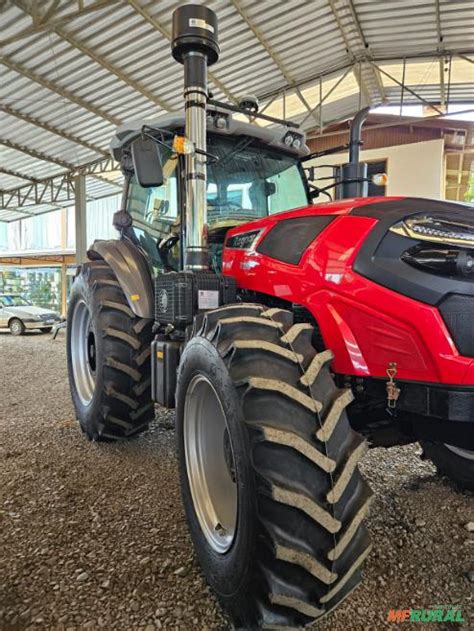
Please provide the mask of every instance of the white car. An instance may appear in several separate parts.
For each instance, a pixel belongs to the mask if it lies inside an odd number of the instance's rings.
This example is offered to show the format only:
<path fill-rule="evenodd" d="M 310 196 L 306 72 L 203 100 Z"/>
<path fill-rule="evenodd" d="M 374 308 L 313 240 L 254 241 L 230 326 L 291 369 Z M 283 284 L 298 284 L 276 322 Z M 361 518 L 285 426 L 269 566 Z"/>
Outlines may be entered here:
<path fill-rule="evenodd" d="M 44 333 L 49 333 L 54 325 L 61 321 L 61 317 L 54 311 L 40 307 L 35 306 L 20 294 L 5 293 L 0 295 L 0 328 L 9 328 L 13 335 L 22 335 L 26 330 L 35 329 L 39 330 Z"/>

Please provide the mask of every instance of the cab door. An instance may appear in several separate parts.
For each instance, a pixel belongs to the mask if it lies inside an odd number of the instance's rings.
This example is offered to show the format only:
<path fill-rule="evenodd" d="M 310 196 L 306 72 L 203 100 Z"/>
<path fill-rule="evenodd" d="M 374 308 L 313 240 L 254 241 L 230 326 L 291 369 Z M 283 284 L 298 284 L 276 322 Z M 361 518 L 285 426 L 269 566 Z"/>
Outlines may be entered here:
<path fill-rule="evenodd" d="M 157 271 L 162 271 L 162 264 L 157 247 L 161 241 L 174 233 L 180 235 L 181 230 L 180 221 L 178 186 L 178 170 L 179 158 L 166 150 L 162 150 L 162 154 L 164 182 L 162 186 L 145 188 L 140 185 L 135 175 L 131 178 L 127 202 L 127 209 L 133 220 L 133 227 L 142 247 L 147 254 L 150 262 Z M 177 270 L 180 265 L 180 246 L 179 241 L 169 253 L 169 261 Z"/>

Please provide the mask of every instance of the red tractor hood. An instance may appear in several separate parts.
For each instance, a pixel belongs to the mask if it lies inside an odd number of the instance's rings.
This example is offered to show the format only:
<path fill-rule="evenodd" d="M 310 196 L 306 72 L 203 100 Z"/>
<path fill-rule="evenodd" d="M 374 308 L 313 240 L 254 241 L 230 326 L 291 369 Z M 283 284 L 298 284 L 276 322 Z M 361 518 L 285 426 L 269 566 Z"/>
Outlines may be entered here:
<path fill-rule="evenodd" d="M 354 209 L 360 206 L 366 206 L 372 203 L 388 202 L 404 198 L 400 196 L 386 197 L 380 196 L 369 198 L 356 198 L 340 200 L 331 202 L 314 204 L 292 210 L 279 213 L 243 224 L 232 229 L 227 233 L 229 237 L 248 231 L 250 229 L 260 229 L 284 220 L 305 216 L 324 215 L 347 215 Z"/>

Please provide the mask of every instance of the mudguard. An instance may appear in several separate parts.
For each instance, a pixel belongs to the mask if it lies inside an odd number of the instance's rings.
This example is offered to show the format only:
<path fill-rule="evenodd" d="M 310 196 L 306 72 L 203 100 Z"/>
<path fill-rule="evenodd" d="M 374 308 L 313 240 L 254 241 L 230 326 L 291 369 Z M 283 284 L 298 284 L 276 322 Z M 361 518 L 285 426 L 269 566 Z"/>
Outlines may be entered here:
<path fill-rule="evenodd" d="M 89 249 L 87 253 L 90 260 L 101 258 L 111 267 L 125 295 L 129 305 L 133 312 L 139 317 L 150 319 L 154 318 L 154 294 L 151 276 L 147 263 L 143 255 L 137 247 L 127 239 L 119 240 L 96 240 Z"/>

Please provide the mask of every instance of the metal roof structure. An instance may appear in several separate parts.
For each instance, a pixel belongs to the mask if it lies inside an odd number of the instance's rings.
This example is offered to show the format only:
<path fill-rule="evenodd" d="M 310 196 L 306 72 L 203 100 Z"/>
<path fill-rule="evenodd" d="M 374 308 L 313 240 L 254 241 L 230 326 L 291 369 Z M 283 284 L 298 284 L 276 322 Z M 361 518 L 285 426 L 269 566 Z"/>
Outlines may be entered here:
<path fill-rule="evenodd" d="M 108 144 L 115 127 L 127 119 L 152 118 L 182 108 L 182 71 L 170 55 L 171 16 L 179 1 L 171 0 L 0 0 L 0 117 L 0 221 L 10 221 L 73 204 L 74 178 L 78 172 L 87 172 L 87 196 L 95 198 L 116 193 L 122 179 L 116 165 L 108 159 Z M 266 113 L 298 120 L 305 129 L 321 128 L 331 122 L 342 120 L 365 104 L 426 102 L 442 108 L 449 104 L 474 102 L 474 1 L 400 0 L 391 3 L 372 0 L 288 0 L 269 2 L 258 0 L 209 0 L 205 3 L 219 15 L 221 58 L 210 70 L 211 89 L 215 98 L 235 102 L 245 93 L 257 94 Z"/>

